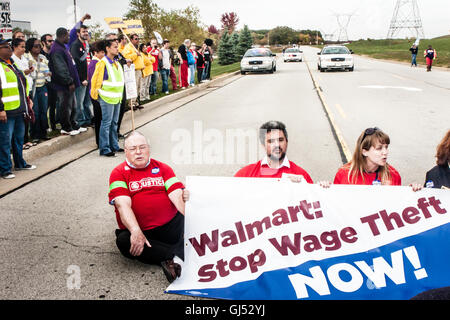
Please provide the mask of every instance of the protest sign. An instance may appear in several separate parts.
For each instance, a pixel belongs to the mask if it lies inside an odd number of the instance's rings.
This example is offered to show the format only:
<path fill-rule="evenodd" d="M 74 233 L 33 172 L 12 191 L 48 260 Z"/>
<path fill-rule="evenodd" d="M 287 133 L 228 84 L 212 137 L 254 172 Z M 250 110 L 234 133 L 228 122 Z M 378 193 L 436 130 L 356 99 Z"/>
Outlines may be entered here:
<path fill-rule="evenodd" d="M 334 185 L 327 189 L 305 183 L 293 183 L 286 179 L 187 177 L 186 187 L 190 192 L 190 200 L 186 203 L 185 238 L 185 256 L 181 276 L 168 287 L 165 292 L 213 298 L 254 300 L 260 299 L 409 299 L 420 293 L 431 289 L 450 286 L 450 250 L 450 191 L 427 188 L 414 193 L 410 187 Z"/>
<path fill-rule="evenodd" d="M 124 33 L 125 33 L 129 35 L 133 34 L 137 34 L 141 35 L 145 33 L 144 27 L 143 26 L 141 20 L 124 20 L 125 25 L 126 25 L 125 29 L 123 29 Z"/>
<path fill-rule="evenodd" d="M 0 4 L 0 36 L 4 39 L 11 39 L 12 37 L 12 29 L 11 18 L 10 1 L 1 1 Z"/>
<path fill-rule="evenodd" d="M 127 27 L 122 18 L 118 17 L 108 17 L 103 19 L 105 20 L 105 21 L 111 29 L 123 29 Z"/>
<path fill-rule="evenodd" d="M 124 80 L 126 92 L 127 99 L 136 99 L 138 96 L 135 74 L 135 68 L 134 64 L 131 64 L 129 68 L 128 65 L 124 65 Z"/>

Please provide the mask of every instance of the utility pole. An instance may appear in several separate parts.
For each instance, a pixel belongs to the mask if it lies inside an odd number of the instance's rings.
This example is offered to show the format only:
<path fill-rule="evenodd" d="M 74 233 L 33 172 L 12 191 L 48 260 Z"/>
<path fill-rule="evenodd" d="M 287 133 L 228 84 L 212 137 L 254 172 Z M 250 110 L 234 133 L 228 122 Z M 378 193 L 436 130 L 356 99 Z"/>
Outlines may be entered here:
<path fill-rule="evenodd" d="M 354 14 L 354 13 L 350 14 L 334 14 L 337 20 L 339 27 L 339 31 L 338 35 L 337 42 L 348 42 L 349 40 L 347 29 L 351 19 Z"/>
<path fill-rule="evenodd" d="M 74 13 L 75 25 L 77 22 L 77 17 L 76 8 L 77 8 L 76 4 L 76 0 L 73 0 L 74 6 Z"/>
<path fill-rule="evenodd" d="M 390 25 L 387 37 L 388 39 L 392 39 L 399 36 L 400 31 L 404 30 L 409 31 L 409 35 L 412 35 L 417 38 L 424 38 L 425 36 L 417 2 L 417 0 L 397 0 L 392 19 Z"/>

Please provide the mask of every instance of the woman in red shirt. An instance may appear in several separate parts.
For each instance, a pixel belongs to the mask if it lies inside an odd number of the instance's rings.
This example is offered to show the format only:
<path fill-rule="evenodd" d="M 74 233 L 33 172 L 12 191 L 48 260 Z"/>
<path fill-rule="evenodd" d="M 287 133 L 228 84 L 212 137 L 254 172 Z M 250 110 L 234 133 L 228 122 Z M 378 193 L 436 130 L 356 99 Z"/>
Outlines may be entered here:
<path fill-rule="evenodd" d="M 388 147 L 390 143 L 390 137 L 378 128 L 367 128 L 358 138 L 355 150 L 351 161 L 339 169 L 334 180 L 334 184 L 380 185 L 390 185 L 401 186 L 401 177 L 396 169 L 387 163 L 388 153 Z M 415 184 L 410 184 L 414 191 L 420 190 L 422 186 Z"/>

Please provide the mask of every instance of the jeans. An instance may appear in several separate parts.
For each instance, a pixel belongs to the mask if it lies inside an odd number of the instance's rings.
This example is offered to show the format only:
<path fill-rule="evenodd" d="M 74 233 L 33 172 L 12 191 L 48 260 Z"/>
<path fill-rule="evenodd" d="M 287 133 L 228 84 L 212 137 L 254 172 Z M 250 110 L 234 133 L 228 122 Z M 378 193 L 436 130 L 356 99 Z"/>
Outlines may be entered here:
<path fill-rule="evenodd" d="M 75 119 L 79 126 L 85 126 L 90 125 L 92 121 L 91 104 L 90 98 L 89 91 L 86 86 L 81 85 L 75 90 L 76 102 L 76 115 Z"/>
<path fill-rule="evenodd" d="M 157 84 L 159 72 L 155 70 L 151 76 L 150 89 L 150 95 L 156 94 L 157 92 Z"/>
<path fill-rule="evenodd" d="M 120 110 L 120 103 L 114 104 L 114 105 L 106 103 L 100 96 L 98 99 L 100 105 L 102 114 L 102 118 L 100 126 L 99 139 L 99 145 L 100 155 L 104 155 L 118 150 L 120 149 L 118 142 L 118 136 L 117 129 Z"/>
<path fill-rule="evenodd" d="M 30 131 L 31 139 L 42 139 L 46 137 L 46 130 L 48 127 L 47 108 L 48 110 L 48 91 L 46 86 L 41 87 L 37 87 L 35 93 L 33 100 L 33 109 L 35 116 L 35 122 L 30 124 L 31 129 Z"/>
<path fill-rule="evenodd" d="M 412 54 L 412 60 L 411 65 L 413 65 L 417 66 L 417 64 L 416 60 L 417 54 Z"/>
<path fill-rule="evenodd" d="M 56 114 L 57 96 L 56 91 L 48 84 L 45 86 L 47 87 L 48 95 L 48 107 L 49 113 L 48 111 L 50 123 L 52 130 L 56 130 L 56 122 L 57 124 L 56 118 Z"/>
<path fill-rule="evenodd" d="M 68 90 L 61 90 L 57 92 L 58 101 L 57 106 L 57 119 L 58 117 L 61 124 L 62 130 L 69 132 L 73 130 L 78 130 L 80 126 L 79 126 L 75 120 L 76 113 L 75 102 L 75 93 Z"/>
<path fill-rule="evenodd" d="M 195 72 L 196 68 L 195 64 L 187 66 L 189 67 L 189 84 L 192 85 L 190 84 L 194 85 L 195 83 Z"/>
<path fill-rule="evenodd" d="M 13 150 L 13 154 L 14 164 L 15 168 L 24 168 L 27 164 L 23 158 L 23 145 L 24 141 L 25 125 L 24 118 L 22 114 L 14 116 L 7 116 L 7 122 L 0 122 L 0 174 L 11 172 L 12 168 L 11 155 L 10 151 Z"/>
<path fill-rule="evenodd" d="M 168 79 L 170 74 L 170 69 L 163 69 L 161 70 L 162 86 L 162 92 L 164 92 L 164 93 L 169 91 L 168 83 Z"/>

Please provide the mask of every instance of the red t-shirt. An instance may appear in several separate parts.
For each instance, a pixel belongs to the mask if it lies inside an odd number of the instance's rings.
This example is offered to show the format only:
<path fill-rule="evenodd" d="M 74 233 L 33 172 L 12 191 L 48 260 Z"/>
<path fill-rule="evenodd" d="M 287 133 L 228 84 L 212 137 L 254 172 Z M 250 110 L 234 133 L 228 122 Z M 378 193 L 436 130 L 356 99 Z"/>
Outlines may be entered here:
<path fill-rule="evenodd" d="M 148 230 L 166 224 L 176 216 L 177 209 L 168 196 L 171 192 L 185 187 L 176 177 L 173 171 L 168 165 L 151 158 L 150 164 L 144 169 L 134 169 L 128 166 L 126 162 L 121 163 L 112 172 L 110 176 L 110 183 L 109 200 L 110 204 L 117 196 L 129 196 L 132 201 L 132 209 L 134 213 L 141 230 Z M 118 224 L 120 229 L 126 229 L 121 220 L 119 212 L 116 207 L 115 211 Z"/>
<path fill-rule="evenodd" d="M 381 181 L 381 177 L 377 176 L 377 172 L 369 173 L 364 173 L 364 176 L 358 175 L 356 178 L 356 183 L 351 183 L 352 177 L 349 181 L 349 172 L 350 166 L 347 164 L 342 167 L 337 172 L 334 180 L 334 184 L 345 184 L 368 185 L 372 185 L 376 179 Z M 389 181 L 388 185 L 396 185 L 401 186 L 401 177 L 397 170 L 391 166 L 389 166 L 389 170 L 391 177 L 391 181 Z"/>
<path fill-rule="evenodd" d="M 154 72 L 158 71 L 159 55 L 160 50 L 158 49 L 151 49 L 151 50 L 147 52 L 152 55 L 155 59 L 155 62 L 153 64 L 153 70 Z"/>
<path fill-rule="evenodd" d="M 305 178 L 307 182 L 312 184 L 313 181 L 308 173 L 303 169 L 291 161 L 289 161 L 290 167 L 282 166 L 281 168 L 277 169 L 270 168 L 267 164 L 261 165 L 261 160 L 254 164 L 249 165 L 239 170 L 235 175 L 235 177 L 250 177 L 273 178 L 281 178 L 284 173 L 288 174 L 301 175 Z"/>

